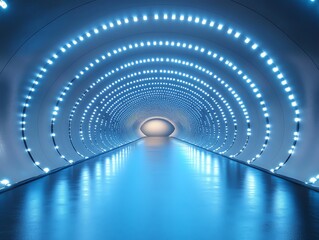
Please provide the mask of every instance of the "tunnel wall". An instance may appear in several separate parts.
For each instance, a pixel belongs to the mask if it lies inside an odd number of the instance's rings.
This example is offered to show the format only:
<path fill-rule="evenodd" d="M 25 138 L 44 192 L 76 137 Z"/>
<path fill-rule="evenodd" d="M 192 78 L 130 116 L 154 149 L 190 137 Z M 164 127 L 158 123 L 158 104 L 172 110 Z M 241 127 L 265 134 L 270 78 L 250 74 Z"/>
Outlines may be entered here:
<path fill-rule="evenodd" d="M 272 174 L 286 176 L 316 187 L 319 168 L 317 157 L 318 142 L 315 131 L 318 125 L 316 100 L 318 85 L 318 52 L 315 47 L 318 39 L 309 40 L 310 30 L 304 29 L 304 43 L 291 27 L 298 23 L 298 18 L 292 18 L 291 14 L 304 16 L 310 9 L 302 9 L 297 5 L 291 5 L 292 13 L 282 13 L 280 18 L 266 9 L 285 8 L 284 2 L 277 5 L 271 1 L 263 7 L 247 2 L 222 1 L 190 3 L 182 4 L 178 1 L 161 5 L 149 3 L 146 7 L 141 1 L 133 5 L 123 2 L 111 6 L 105 1 L 75 2 L 50 8 L 40 5 L 32 15 L 20 12 L 24 6 L 15 5 L 17 18 L 7 20 L 13 25 L 9 28 L 3 20 L 5 36 L 1 45 L 1 82 L 0 180 L 3 188 L 32 177 L 46 174 L 53 170 L 99 154 L 140 138 L 138 126 L 146 119 L 156 116 L 170 119 L 176 127 L 175 137 L 231 158 L 262 168 Z M 318 31 L 318 14 L 314 13 L 305 24 L 314 31 Z"/>

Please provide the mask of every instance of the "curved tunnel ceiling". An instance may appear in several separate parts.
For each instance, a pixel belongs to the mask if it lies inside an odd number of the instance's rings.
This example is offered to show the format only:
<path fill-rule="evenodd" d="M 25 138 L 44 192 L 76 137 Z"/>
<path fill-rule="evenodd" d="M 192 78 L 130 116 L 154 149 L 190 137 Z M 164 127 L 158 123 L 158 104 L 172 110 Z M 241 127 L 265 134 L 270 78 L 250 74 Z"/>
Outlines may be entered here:
<path fill-rule="evenodd" d="M 54 21 L 41 20 L 42 26 L 17 49 L 14 55 L 2 54 L 1 63 L 7 62 L 1 72 L 2 98 L 3 105 L 1 121 L 1 158 L 0 180 L 3 188 L 24 180 L 63 167 L 134 141 L 140 138 L 139 128 L 144 121 L 155 116 L 172 120 L 175 126 L 174 137 L 267 171 L 301 181 L 316 187 L 319 169 L 316 157 L 318 142 L 313 131 L 317 129 L 315 97 L 318 84 L 315 80 L 319 75 L 316 63 L 316 52 L 307 52 L 311 47 L 296 44 L 297 40 L 287 37 L 289 31 L 283 32 L 261 13 L 252 10 L 252 5 L 230 1 L 218 1 L 214 4 L 203 3 L 191 6 L 175 4 L 142 6 L 142 4 L 128 7 L 123 3 L 113 8 L 103 1 L 93 1 L 78 5 L 78 0 L 64 5 L 67 10 L 60 16 L 61 9 L 53 9 Z M 12 32 L 8 39 L 15 38 Z M 292 21 L 283 17 L 281 21 Z"/>

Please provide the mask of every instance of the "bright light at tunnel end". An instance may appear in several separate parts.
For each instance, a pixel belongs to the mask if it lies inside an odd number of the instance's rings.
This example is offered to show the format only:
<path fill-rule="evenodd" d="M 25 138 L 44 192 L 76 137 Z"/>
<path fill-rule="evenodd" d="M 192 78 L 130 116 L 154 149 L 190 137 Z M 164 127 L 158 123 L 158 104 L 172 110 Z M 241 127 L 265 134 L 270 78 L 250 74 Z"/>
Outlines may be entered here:
<path fill-rule="evenodd" d="M 142 122 L 141 126 L 139 128 L 142 133 L 147 137 L 168 137 L 172 135 L 176 129 L 176 127 L 174 123 L 168 119 L 161 117 L 151 117 Z"/>

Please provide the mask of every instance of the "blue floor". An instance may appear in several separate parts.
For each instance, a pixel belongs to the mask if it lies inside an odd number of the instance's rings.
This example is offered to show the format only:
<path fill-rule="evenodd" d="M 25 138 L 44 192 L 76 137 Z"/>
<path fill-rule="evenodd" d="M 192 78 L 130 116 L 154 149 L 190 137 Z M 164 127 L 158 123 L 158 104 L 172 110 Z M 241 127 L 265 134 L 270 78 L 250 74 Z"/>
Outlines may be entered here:
<path fill-rule="evenodd" d="M 172 139 L 159 139 L 149 138 L 132 144 L 123 148 L 66 169 L 4 193 L 0 194 L 0 240 L 19 239 L 41 240 L 48 239 L 74 239 L 78 240 L 85 239 L 93 240 L 98 239 L 219 239 L 250 239 L 254 240 L 263 239 L 295 239 L 310 240 L 319 239 L 319 193 L 313 191 L 203 150 Z"/>

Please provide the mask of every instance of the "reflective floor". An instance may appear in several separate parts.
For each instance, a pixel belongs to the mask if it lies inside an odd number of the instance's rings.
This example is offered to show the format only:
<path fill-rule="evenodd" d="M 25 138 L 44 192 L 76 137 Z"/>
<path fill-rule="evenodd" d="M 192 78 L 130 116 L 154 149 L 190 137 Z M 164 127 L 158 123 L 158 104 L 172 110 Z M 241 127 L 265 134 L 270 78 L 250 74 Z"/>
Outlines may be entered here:
<path fill-rule="evenodd" d="M 294 184 L 175 140 L 149 138 L 96 158 L 9 191 L 0 195 L 0 240 L 19 239 L 43 240 L 48 239 L 91 239 L 207 239 L 255 239 L 303 239 L 319 239 L 319 193 L 315 192 Z"/>

